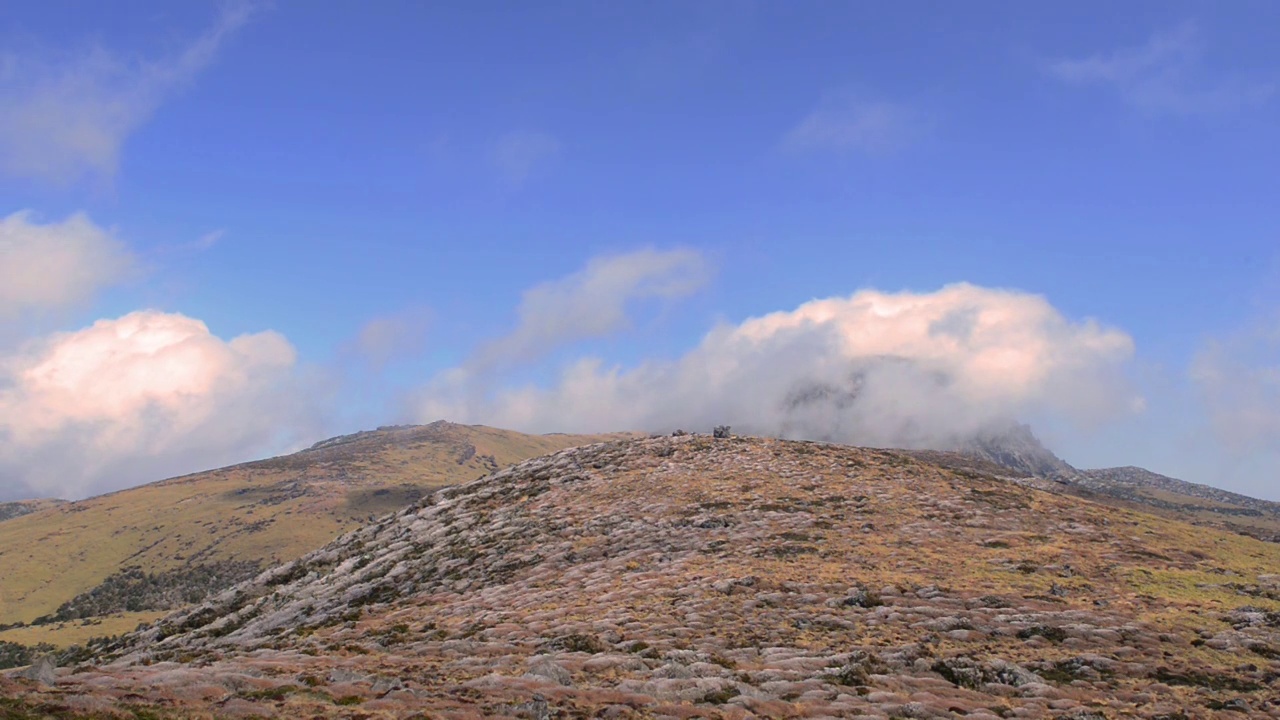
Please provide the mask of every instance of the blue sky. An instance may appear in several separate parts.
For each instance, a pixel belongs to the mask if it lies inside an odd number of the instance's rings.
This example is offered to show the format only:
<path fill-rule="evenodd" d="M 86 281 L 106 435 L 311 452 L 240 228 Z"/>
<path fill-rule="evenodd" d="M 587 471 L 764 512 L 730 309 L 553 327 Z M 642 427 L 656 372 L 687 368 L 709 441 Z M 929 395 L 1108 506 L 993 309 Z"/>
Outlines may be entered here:
<path fill-rule="evenodd" d="M 1004 415 L 1027 421 L 1070 461 L 1083 466 L 1133 464 L 1276 498 L 1280 440 L 1280 212 L 1275 201 L 1280 153 L 1280 5 L 1271 2 L 1031 3 L 457 3 L 91 4 L 51 1 L 11 6 L 0 26 L 0 214 L 10 218 L 8 280 L 54 277 L 0 297 L 0 405 L 12 419 L 0 427 L 0 481 L 21 492 L 81 494 L 271 452 L 340 431 L 440 415 L 531 430 L 658 428 L 716 417 L 762 432 L 818 433 L 834 412 L 852 441 L 937 443 Z M 947 353 L 907 336 L 908 314 L 873 341 L 847 340 L 864 322 L 858 302 L 804 323 L 812 334 L 751 349 L 707 348 L 714 333 L 818 299 L 867 297 L 876 292 L 942 317 L 957 303 L 1001 331 Z M 958 390 L 901 402 L 894 373 L 877 408 L 917 435 L 884 434 L 834 405 L 811 417 L 776 417 L 780 403 L 808 382 L 841 385 L 850 368 L 888 354 L 958 379 Z M 93 402 L 75 385 L 31 385 L 57 356 L 118 388 Z M 1038 367 L 1015 391 L 976 370 L 1019 351 Z M 647 401 L 693 377 L 703 362 L 727 379 L 719 394 Z M 34 469 L 51 458 L 107 457 L 72 483 Z M 203 349 L 183 361 L 162 359 L 144 335 L 189 338 Z M 277 333 L 249 353 L 227 350 L 236 336 Z M 143 335 L 112 323 L 148 311 Z M 154 382 L 156 364 L 200 368 Z M 66 249 L 58 264 L 39 259 L 55 245 Z M 748 358 L 762 374 L 733 375 Z M 97 321 L 106 341 L 83 333 Z M 943 411 L 965 422 L 936 425 Z"/>

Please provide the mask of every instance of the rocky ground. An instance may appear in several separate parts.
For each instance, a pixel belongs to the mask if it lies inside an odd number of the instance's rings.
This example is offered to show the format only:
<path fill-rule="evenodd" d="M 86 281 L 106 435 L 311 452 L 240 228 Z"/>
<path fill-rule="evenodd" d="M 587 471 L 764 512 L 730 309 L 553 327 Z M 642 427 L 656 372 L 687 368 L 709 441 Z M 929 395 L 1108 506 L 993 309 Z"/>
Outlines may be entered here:
<path fill-rule="evenodd" d="M 0 683 L 0 717 L 591 717 L 1156 718 L 1280 718 L 1280 545 L 1030 488 L 962 467 L 946 468 L 896 452 L 770 440 L 687 436 L 597 444 L 531 460 L 475 482 L 447 489 L 132 636 L 84 651 L 65 669 L 38 664 Z"/>

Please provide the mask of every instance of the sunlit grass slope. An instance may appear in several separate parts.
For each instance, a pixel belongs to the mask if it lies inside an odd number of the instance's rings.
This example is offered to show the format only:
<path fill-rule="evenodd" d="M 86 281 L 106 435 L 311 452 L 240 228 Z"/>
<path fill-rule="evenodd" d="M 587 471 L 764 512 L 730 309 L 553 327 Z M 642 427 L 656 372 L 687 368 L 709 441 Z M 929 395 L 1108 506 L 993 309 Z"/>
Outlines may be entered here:
<path fill-rule="evenodd" d="M 0 624 L 33 621 L 125 567 L 136 566 L 150 573 L 225 560 L 256 561 L 265 566 L 299 556 L 372 517 L 410 502 L 427 489 L 474 479 L 502 466 L 568 447 L 619 436 L 531 435 L 491 428 L 440 422 L 425 426 L 387 428 L 329 440 L 296 454 L 171 479 L 82 501 L 58 505 L 0 523 Z"/>

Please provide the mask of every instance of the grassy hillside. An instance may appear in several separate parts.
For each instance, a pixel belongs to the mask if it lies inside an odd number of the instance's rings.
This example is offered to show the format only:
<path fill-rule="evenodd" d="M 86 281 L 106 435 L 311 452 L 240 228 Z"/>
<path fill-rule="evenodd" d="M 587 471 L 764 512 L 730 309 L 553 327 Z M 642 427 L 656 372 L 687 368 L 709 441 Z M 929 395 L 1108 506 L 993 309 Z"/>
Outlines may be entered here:
<path fill-rule="evenodd" d="M 186 476 L 81 501 L 50 506 L 0 524 L 0 624 L 27 623 L 55 612 L 59 606 L 126 568 L 173 577 L 185 571 L 231 561 L 267 566 L 296 557 L 373 517 L 414 501 L 427 489 L 470 480 L 517 461 L 611 436 L 529 435 L 479 426 L 440 423 L 424 426 L 386 428 L 333 439 L 296 454 Z"/>
<path fill-rule="evenodd" d="M 0 679 L 0 689 L 34 717 L 83 715 L 86 708 L 134 709 L 136 717 L 456 717 L 774 718 L 833 717 L 1085 720 L 1280 717 L 1280 544 L 1037 489 L 967 467 L 941 466 L 896 452 L 768 440 L 684 436 L 600 444 L 532 460 L 474 483 L 445 490 L 197 607 L 168 617 L 129 637 L 68 658 L 55 687 Z"/>

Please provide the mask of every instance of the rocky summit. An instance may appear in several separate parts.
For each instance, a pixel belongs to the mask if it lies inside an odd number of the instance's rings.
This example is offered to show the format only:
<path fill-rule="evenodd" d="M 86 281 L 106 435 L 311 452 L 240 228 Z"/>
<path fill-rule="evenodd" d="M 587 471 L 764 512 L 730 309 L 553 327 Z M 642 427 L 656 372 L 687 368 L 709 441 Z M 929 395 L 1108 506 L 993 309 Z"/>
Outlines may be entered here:
<path fill-rule="evenodd" d="M 557 452 L 428 495 L 321 548 L 130 635 L 78 649 L 60 659 L 61 668 L 0 677 L 1 717 L 693 718 L 770 717 L 1146 719 L 1280 717 L 1280 544 L 1027 486 L 962 466 L 943 466 L 900 452 L 776 440 L 687 435 L 611 442 Z"/>

